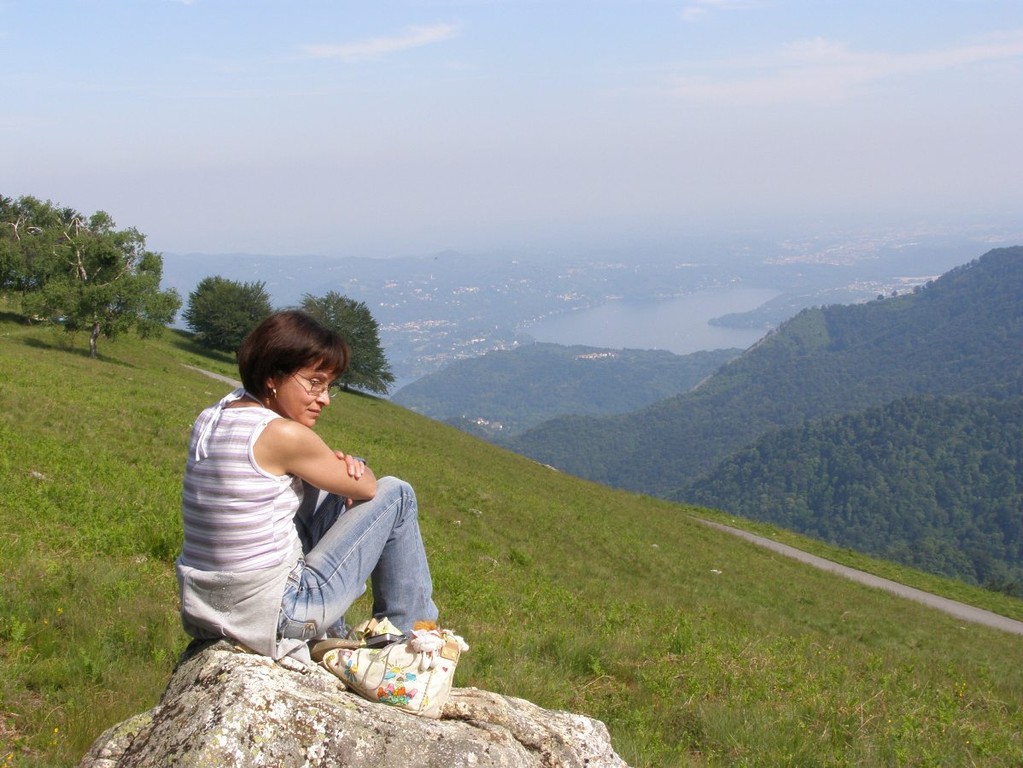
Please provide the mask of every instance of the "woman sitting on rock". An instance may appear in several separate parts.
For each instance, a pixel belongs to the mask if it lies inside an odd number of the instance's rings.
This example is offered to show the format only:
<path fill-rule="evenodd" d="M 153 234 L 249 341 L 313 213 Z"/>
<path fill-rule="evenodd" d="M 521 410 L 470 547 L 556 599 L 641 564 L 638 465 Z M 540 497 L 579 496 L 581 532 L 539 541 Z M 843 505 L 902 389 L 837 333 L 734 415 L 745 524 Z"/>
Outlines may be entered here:
<path fill-rule="evenodd" d="M 436 620 L 429 569 L 419 529 L 415 494 L 409 484 L 389 476 L 378 480 L 361 459 L 330 448 L 312 429 L 331 398 L 333 385 L 349 364 L 349 350 L 341 337 L 302 312 L 285 310 L 269 317 L 245 338 L 237 355 L 243 386 L 201 413 L 193 426 L 185 472 L 182 503 L 184 542 L 176 567 L 180 587 L 182 620 L 187 634 L 200 639 L 226 638 L 277 660 L 289 656 L 309 663 L 308 640 L 344 635 L 344 613 L 372 581 L 374 617 L 385 617 L 408 635 L 415 620 Z"/>

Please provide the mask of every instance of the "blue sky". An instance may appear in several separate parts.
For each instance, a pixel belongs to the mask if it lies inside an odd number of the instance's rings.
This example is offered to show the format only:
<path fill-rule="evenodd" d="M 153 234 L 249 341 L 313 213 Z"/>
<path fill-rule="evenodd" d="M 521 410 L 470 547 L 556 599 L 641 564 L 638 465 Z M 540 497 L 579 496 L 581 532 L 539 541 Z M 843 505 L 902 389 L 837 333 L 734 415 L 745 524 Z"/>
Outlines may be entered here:
<path fill-rule="evenodd" d="M 34 195 L 89 213 L 101 209 L 147 235 L 150 248 L 165 252 L 370 255 L 427 253 L 442 249 L 547 248 L 759 230 L 801 235 L 815 228 L 1023 225 L 1023 2 L 1012 0 L 400 0 L 389 2 L 230 0 L 0 0 L 0 195 Z"/>

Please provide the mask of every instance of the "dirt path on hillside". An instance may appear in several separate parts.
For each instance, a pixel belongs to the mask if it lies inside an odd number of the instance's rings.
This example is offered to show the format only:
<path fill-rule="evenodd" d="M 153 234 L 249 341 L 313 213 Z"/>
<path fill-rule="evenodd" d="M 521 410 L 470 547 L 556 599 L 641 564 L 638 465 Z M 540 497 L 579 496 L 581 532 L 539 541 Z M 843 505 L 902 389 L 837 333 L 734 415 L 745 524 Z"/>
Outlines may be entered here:
<path fill-rule="evenodd" d="M 241 386 L 241 383 L 237 379 L 219 374 L 191 365 L 183 364 L 184 367 L 202 374 L 230 385 L 236 388 Z"/>
<path fill-rule="evenodd" d="M 705 525 L 726 532 L 789 557 L 869 586 L 885 590 L 899 596 L 928 606 L 965 621 L 980 624 L 1011 633 L 1023 635 L 1023 622 L 963 603 L 920 590 L 804 552 L 788 545 L 729 526 L 697 518 L 692 518 Z"/>
<path fill-rule="evenodd" d="M 703 524 L 731 534 L 784 555 L 863 584 L 888 591 L 906 599 L 913 600 L 962 620 L 995 628 L 1006 632 L 1023 635 L 1023 622 L 891 581 L 802 551 L 790 546 L 729 526 L 697 518 L 692 518 Z M 237 380 L 190 365 L 184 365 L 188 368 L 236 387 L 241 385 Z"/>

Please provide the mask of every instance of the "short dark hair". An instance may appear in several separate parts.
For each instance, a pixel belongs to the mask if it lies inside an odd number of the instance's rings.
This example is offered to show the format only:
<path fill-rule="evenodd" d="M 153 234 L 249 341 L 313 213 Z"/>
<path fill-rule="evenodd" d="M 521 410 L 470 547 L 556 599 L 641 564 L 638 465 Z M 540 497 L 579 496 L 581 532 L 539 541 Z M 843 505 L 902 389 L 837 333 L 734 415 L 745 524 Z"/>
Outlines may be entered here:
<path fill-rule="evenodd" d="M 342 336 L 305 313 L 297 310 L 285 310 L 274 313 L 246 335 L 237 353 L 238 364 L 243 386 L 251 394 L 262 400 L 268 395 L 267 384 L 268 379 L 288 376 L 309 365 L 334 371 L 334 378 L 338 377 L 349 367 L 350 355 L 348 346 Z"/>

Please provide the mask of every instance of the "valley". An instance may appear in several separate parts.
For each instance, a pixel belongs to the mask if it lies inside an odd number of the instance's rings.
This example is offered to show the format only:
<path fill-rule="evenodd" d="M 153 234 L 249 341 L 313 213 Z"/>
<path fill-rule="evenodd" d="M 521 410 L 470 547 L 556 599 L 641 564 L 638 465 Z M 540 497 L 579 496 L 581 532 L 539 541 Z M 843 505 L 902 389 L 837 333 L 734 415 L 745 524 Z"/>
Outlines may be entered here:
<path fill-rule="evenodd" d="M 903 230 L 868 234 L 841 233 L 805 238 L 736 237 L 700 238 L 633 249 L 479 253 L 444 252 L 416 257 L 371 258 L 297 255 L 287 257 L 251 254 L 164 254 L 164 283 L 185 297 L 204 276 L 216 275 L 239 281 L 261 280 L 277 306 L 298 305 L 304 295 L 332 290 L 366 303 L 379 323 L 381 340 L 397 381 L 392 392 L 453 362 L 539 340 L 604 347 L 620 346 L 617 328 L 624 323 L 639 330 L 628 337 L 630 349 L 660 348 L 680 352 L 746 345 L 807 306 L 865 301 L 908 291 L 985 250 L 969 232 Z M 682 321 L 691 323 L 688 333 L 704 328 L 705 342 L 680 346 L 646 339 L 641 331 L 652 308 L 723 290 L 763 296 L 764 304 L 738 310 L 723 302 L 720 307 Z M 602 333 L 599 326 L 588 327 L 586 338 L 550 337 L 541 332 L 546 326 L 612 305 L 618 314 Z M 716 337 L 706 328 L 708 323 L 726 334 Z"/>

